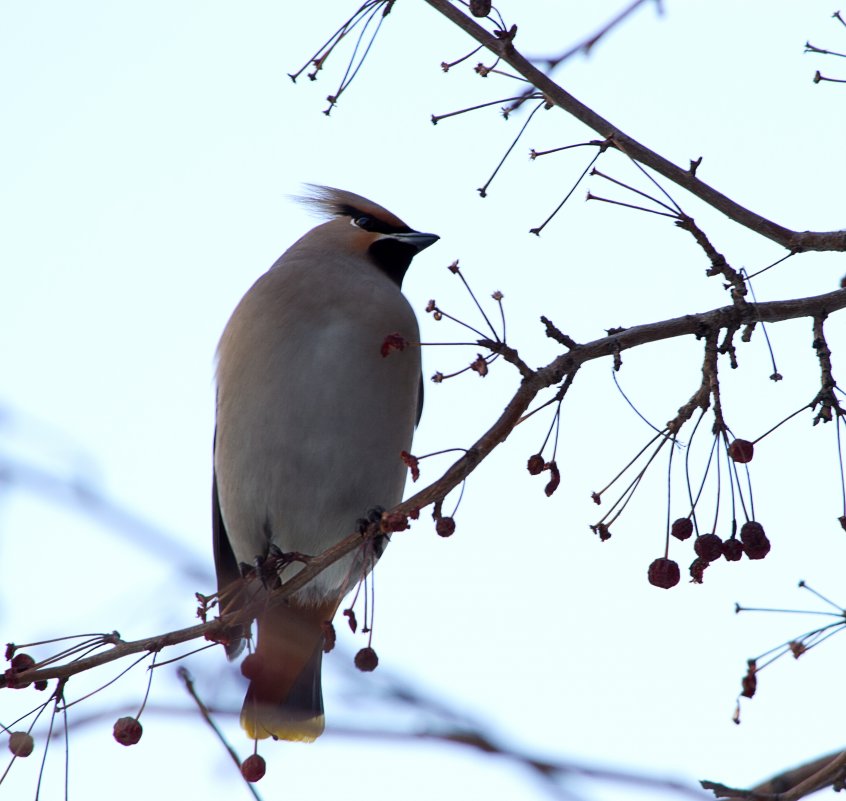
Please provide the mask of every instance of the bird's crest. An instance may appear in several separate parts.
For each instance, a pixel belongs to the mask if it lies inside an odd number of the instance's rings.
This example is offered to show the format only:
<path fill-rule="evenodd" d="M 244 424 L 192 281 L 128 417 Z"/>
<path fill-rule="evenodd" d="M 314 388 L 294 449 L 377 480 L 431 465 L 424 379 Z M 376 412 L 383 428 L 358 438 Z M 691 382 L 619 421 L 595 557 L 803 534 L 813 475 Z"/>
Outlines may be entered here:
<path fill-rule="evenodd" d="M 401 231 L 409 231 L 408 226 L 397 216 L 378 204 L 352 192 L 331 187 L 313 184 L 306 184 L 307 194 L 296 197 L 298 201 L 310 207 L 322 215 L 338 217 L 349 217 L 353 219 L 365 215 L 375 218 L 387 227 Z"/>

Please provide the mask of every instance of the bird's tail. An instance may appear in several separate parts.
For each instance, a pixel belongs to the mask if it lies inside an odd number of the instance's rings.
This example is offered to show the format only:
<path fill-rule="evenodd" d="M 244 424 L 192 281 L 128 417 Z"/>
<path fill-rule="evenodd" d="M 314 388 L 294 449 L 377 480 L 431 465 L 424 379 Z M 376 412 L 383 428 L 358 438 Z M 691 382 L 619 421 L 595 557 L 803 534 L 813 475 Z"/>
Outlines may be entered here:
<path fill-rule="evenodd" d="M 321 682 L 321 669 L 324 638 L 324 622 L 331 620 L 338 606 L 338 601 L 319 606 L 278 605 L 269 608 L 258 616 L 257 642 L 256 651 L 244 660 L 242 671 L 250 681 L 241 714 L 241 725 L 252 739 L 267 738 L 311 742 L 323 733 L 324 721 Z"/>

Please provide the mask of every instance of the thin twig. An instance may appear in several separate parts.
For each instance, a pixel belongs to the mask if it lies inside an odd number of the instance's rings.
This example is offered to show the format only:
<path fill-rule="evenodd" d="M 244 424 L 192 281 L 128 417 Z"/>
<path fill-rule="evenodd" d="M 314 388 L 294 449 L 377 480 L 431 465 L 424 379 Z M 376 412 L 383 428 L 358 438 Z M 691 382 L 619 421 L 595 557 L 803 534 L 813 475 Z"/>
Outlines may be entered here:
<path fill-rule="evenodd" d="M 734 221 L 780 244 L 790 251 L 846 251 L 846 230 L 822 232 L 795 231 L 778 224 L 746 208 L 699 179 L 693 170 L 682 168 L 640 143 L 567 92 L 516 50 L 510 37 L 501 39 L 492 34 L 448 0 L 426 0 L 427 3 L 508 64 L 539 90 L 554 104 L 570 114 L 603 137 L 611 140 L 621 151 L 687 190 Z"/>
<path fill-rule="evenodd" d="M 585 363 L 645 344 L 691 335 L 700 336 L 705 332 L 758 319 L 765 322 L 776 322 L 834 312 L 846 307 L 846 290 L 837 290 L 823 295 L 737 307 L 732 305 L 709 311 L 623 329 L 591 342 L 579 344 L 557 357 L 523 381 L 498 418 L 441 477 L 386 513 L 390 516 L 408 516 L 444 497 L 470 475 L 489 454 L 505 441 L 540 392 L 559 383 Z M 101 652 L 68 664 L 17 673 L 17 681 L 25 682 L 68 677 L 133 654 L 161 649 L 197 638 L 224 639 L 229 628 L 251 619 L 268 601 L 261 598 L 239 611 L 228 613 L 215 620 L 140 640 L 121 642 Z M 330 565 L 357 549 L 370 537 L 380 532 L 364 535 L 356 531 L 318 555 L 312 556 L 300 571 L 272 593 L 272 601 L 277 603 L 303 587 Z"/>
<path fill-rule="evenodd" d="M 212 718 L 208 709 L 197 693 L 192 677 L 188 670 L 184 667 L 180 667 L 177 672 L 187 691 L 197 706 L 198 710 L 205 721 L 212 730 L 226 750 L 240 772 L 241 762 L 235 750 L 226 739 L 217 725 Z M 261 801 L 260 797 L 252 783 L 246 782 L 247 786 L 256 800 Z"/>

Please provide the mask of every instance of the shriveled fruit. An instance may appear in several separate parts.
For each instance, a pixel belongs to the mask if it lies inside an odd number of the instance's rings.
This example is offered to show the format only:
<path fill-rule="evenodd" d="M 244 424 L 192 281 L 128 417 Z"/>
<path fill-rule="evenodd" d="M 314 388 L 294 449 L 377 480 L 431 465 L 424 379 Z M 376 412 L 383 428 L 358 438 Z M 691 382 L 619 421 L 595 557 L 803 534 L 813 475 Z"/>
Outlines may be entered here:
<path fill-rule="evenodd" d="M 755 560 L 764 558 L 770 551 L 771 545 L 765 533 L 762 525 L 755 521 L 748 521 L 741 528 L 740 537 L 745 552 L 748 558 Z"/>
<path fill-rule="evenodd" d="M 744 464 L 752 460 L 754 452 L 754 446 L 752 442 L 742 439 L 736 439 L 728 446 L 728 456 L 736 462 Z"/>
<path fill-rule="evenodd" d="M 454 519 L 451 517 L 441 517 L 436 522 L 436 533 L 443 538 L 451 536 L 455 531 L 456 525 Z"/>
<path fill-rule="evenodd" d="M 358 651 L 354 658 L 354 663 L 357 668 L 364 672 L 374 671 L 378 664 L 378 657 L 374 649 L 370 647 L 365 647 Z"/>
<path fill-rule="evenodd" d="M 30 756 L 34 748 L 34 742 L 32 737 L 29 733 L 21 731 L 11 732 L 8 743 L 9 750 L 16 756 L 24 758 Z"/>
<path fill-rule="evenodd" d="M 257 782 L 266 774 L 266 762 L 259 754 L 253 754 L 245 760 L 241 765 L 241 772 L 244 779 L 249 782 Z"/>
<path fill-rule="evenodd" d="M 115 722 L 113 730 L 113 735 L 116 741 L 122 745 L 127 746 L 135 745 L 140 741 L 142 734 L 142 727 L 140 723 L 136 718 L 130 717 L 122 717 Z"/>
<path fill-rule="evenodd" d="M 692 534 L 694 529 L 692 519 L 685 517 L 687 518 L 679 518 L 672 523 L 670 532 L 672 536 L 680 540 L 687 540 Z"/>
<path fill-rule="evenodd" d="M 734 537 L 723 542 L 722 547 L 722 556 L 728 561 L 738 561 L 742 558 L 744 551 L 742 543 Z"/>
<path fill-rule="evenodd" d="M 700 557 L 691 564 L 689 570 L 693 583 L 699 584 L 703 583 L 705 569 L 709 566 L 709 561 Z"/>
<path fill-rule="evenodd" d="M 673 560 L 666 558 L 658 558 L 651 563 L 648 570 L 648 580 L 651 585 L 658 587 L 668 589 L 678 584 L 680 579 L 680 570 L 678 564 Z"/>
<path fill-rule="evenodd" d="M 697 555 L 708 562 L 714 561 L 722 556 L 722 540 L 715 534 L 709 533 L 698 536 L 694 544 L 694 549 Z"/>

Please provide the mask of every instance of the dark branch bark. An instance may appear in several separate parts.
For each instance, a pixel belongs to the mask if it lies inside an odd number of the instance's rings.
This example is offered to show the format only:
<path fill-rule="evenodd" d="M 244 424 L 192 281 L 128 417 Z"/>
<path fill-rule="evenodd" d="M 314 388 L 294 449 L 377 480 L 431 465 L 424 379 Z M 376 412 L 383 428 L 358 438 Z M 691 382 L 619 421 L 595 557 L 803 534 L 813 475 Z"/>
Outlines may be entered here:
<path fill-rule="evenodd" d="M 584 344 L 572 342 L 570 350 L 524 378 L 511 400 L 496 421 L 440 478 L 387 513 L 390 518 L 407 516 L 441 500 L 471 474 L 498 445 L 505 441 L 541 391 L 558 384 L 567 376 L 575 374 L 583 364 L 596 359 L 617 354 L 623 350 L 650 343 L 690 335 L 700 336 L 760 321 L 772 323 L 804 317 L 819 318 L 846 307 L 846 289 L 812 297 L 756 304 L 731 305 L 705 312 L 619 330 L 612 334 Z M 227 614 L 217 620 L 161 635 L 132 642 L 120 642 L 109 650 L 67 664 L 22 672 L 15 677 L 21 682 L 49 679 L 63 679 L 134 653 L 151 652 L 202 637 L 213 640 L 229 627 L 254 617 L 256 609 L 245 609 L 238 613 Z M 274 592 L 273 597 L 280 600 L 295 592 L 338 559 L 362 546 L 368 536 L 355 532 L 320 554 L 309 558 L 304 568 Z"/>
<path fill-rule="evenodd" d="M 498 39 L 447 0 L 424 0 L 431 6 L 508 64 L 537 88 L 554 104 L 570 114 L 609 141 L 622 152 L 687 190 L 734 221 L 781 245 L 792 252 L 815 251 L 846 251 L 846 230 L 823 232 L 797 232 L 775 223 L 744 207 L 697 178 L 692 170 L 680 167 L 640 143 L 567 92 L 516 50 L 509 38 Z"/>

